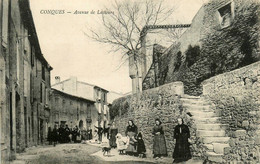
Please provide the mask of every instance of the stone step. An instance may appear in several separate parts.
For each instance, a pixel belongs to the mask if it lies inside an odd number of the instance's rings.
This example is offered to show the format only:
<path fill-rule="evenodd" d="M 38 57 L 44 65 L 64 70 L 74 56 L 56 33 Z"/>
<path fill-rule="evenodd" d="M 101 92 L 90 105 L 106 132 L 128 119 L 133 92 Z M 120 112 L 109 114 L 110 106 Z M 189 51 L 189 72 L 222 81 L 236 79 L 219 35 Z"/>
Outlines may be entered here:
<path fill-rule="evenodd" d="M 211 108 L 211 106 L 209 105 L 204 105 L 192 104 L 188 104 L 184 103 L 183 106 L 184 107 L 187 109 L 192 109 L 196 110 L 194 109 L 205 110 L 210 110 Z"/>
<path fill-rule="evenodd" d="M 230 138 L 228 137 L 202 137 L 202 141 L 204 144 L 217 143 L 228 143 Z"/>
<path fill-rule="evenodd" d="M 209 112 L 215 112 L 211 110 L 206 110 L 194 109 L 196 110 L 192 109 L 188 109 L 187 108 L 186 113 L 190 112 L 188 113 L 195 113 L 195 115 L 191 114 L 195 117 L 199 117 L 199 115 L 196 115 L 200 112 L 206 113 Z M 216 112 L 214 117 L 219 116 Z M 206 118 L 211 118 L 212 116 L 208 117 Z"/>
<path fill-rule="evenodd" d="M 199 96 L 193 96 L 185 94 L 181 97 L 183 98 L 190 99 L 201 99 L 201 97 Z"/>
<path fill-rule="evenodd" d="M 196 128 L 199 130 L 220 130 L 224 129 L 229 125 L 225 124 L 207 124 L 203 123 L 205 124 L 196 124 Z"/>
<path fill-rule="evenodd" d="M 224 154 L 224 149 L 231 146 L 228 145 L 230 144 L 216 143 L 212 143 L 213 147 L 213 151 L 218 154 Z"/>
<path fill-rule="evenodd" d="M 225 135 L 225 131 L 223 130 L 214 131 L 208 130 L 197 130 L 196 135 L 197 133 L 197 137 L 207 137 L 205 136 L 210 137 L 224 137 Z"/>
<path fill-rule="evenodd" d="M 221 154 L 210 151 L 206 151 L 206 155 L 209 156 L 219 156 L 217 157 L 222 156 L 225 154 Z"/>
<path fill-rule="evenodd" d="M 220 119 L 220 117 L 213 117 L 205 118 L 207 117 L 202 118 L 197 116 L 193 116 L 194 119 L 196 123 L 218 123 Z"/>
<path fill-rule="evenodd" d="M 206 112 L 202 111 L 198 111 L 194 110 L 196 111 L 187 111 L 190 112 L 194 117 L 198 117 L 209 118 L 216 117 L 217 115 L 217 114 L 213 112 L 209 112 L 205 111 Z"/>
<path fill-rule="evenodd" d="M 200 99 L 195 99 L 181 98 L 181 100 L 183 103 L 184 104 L 188 104 L 203 105 L 210 105 L 212 104 L 208 102 Z"/>
<path fill-rule="evenodd" d="M 208 150 L 213 151 L 214 148 L 212 144 L 204 144 L 204 145 L 207 149 Z"/>
<path fill-rule="evenodd" d="M 223 154 L 219 154 L 212 152 L 206 152 L 206 154 L 208 158 L 209 161 L 219 163 L 223 163 L 224 162 L 223 157 L 222 159 Z"/>

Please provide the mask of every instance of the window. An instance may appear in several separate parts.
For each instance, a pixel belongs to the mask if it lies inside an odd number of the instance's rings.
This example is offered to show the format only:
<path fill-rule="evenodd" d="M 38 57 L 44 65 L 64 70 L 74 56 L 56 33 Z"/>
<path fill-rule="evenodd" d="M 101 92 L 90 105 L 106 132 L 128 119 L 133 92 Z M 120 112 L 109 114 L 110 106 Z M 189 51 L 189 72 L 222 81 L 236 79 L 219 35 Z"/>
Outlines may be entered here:
<path fill-rule="evenodd" d="M 36 64 L 35 71 L 36 77 L 38 77 L 38 66 L 37 61 L 38 63 L 37 58 L 35 58 L 35 66 Z"/>
<path fill-rule="evenodd" d="M 79 109 L 77 107 L 77 120 L 79 120 Z"/>
<path fill-rule="evenodd" d="M 88 104 L 87 106 L 87 118 L 91 118 L 91 107 L 90 109 Z"/>
<path fill-rule="evenodd" d="M 107 105 L 104 105 L 104 115 L 108 114 L 107 113 Z"/>
<path fill-rule="evenodd" d="M 106 103 L 107 99 L 107 95 L 108 94 L 104 93 L 104 103 Z"/>
<path fill-rule="evenodd" d="M 46 90 L 45 85 L 44 83 L 41 83 L 40 92 L 41 92 L 40 95 L 41 93 L 40 98 L 42 103 L 46 103 L 44 102 L 45 96 L 45 88 Z"/>
<path fill-rule="evenodd" d="M 28 64 L 26 60 L 24 60 L 24 78 L 23 76 L 24 84 L 24 96 L 27 97 L 28 95 L 28 72 L 29 72 L 28 68 Z"/>
<path fill-rule="evenodd" d="M 42 103 L 43 101 L 42 102 L 43 99 L 42 95 L 44 94 L 42 92 L 43 88 L 42 90 L 43 87 L 41 82 L 40 85 L 40 100 Z"/>
<path fill-rule="evenodd" d="M 8 5 L 9 1 L 10 0 L 3 0 L 2 3 L 2 27 L 1 31 L 2 29 L 2 35 L 1 37 L 2 41 L 2 45 L 5 47 L 7 47 L 8 41 L 8 19 L 9 19 L 8 15 L 9 3 Z"/>
<path fill-rule="evenodd" d="M 42 90 L 43 88 L 42 95 L 43 93 L 42 98 L 43 98 L 42 102 L 45 103 L 46 99 L 45 100 L 45 95 L 46 91 L 45 93 L 46 88 L 44 83 L 43 82 L 43 86 Z"/>
<path fill-rule="evenodd" d="M 17 56 L 17 62 L 16 60 L 17 64 L 17 80 L 19 80 L 20 70 L 20 60 L 19 47 L 19 41 L 17 38 L 16 45 L 16 56 L 17 54 L 16 58 Z"/>
<path fill-rule="evenodd" d="M 230 26 L 234 17 L 234 10 L 233 3 L 230 3 L 218 9 L 219 17 L 220 24 L 221 28 L 224 28 Z"/>
<path fill-rule="evenodd" d="M 98 89 L 95 89 L 95 98 L 98 99 L 99 97 L 99 93 Z"/>
<path fill-rule="evenodd" d="M 30 94 L 31 102 L 33 102 L 34 94 L 34 90 L 33 79 L 32 72 L 30 75 Z"/>
<path fill-rule="evenodd" d="M 31 46 L 31 65 L 33 68 L 34 64 L 34 60 L 35 50 L 33 46 Z"/>
<path fill-rule="evenodd" d="M 45 82 L 45 68 L 43 64 L 42 67 L 42 78 Z"/>
<path fill-rule="evenodd" d="M 49 104 L 49 91 L 47 88 L 45 90 L 46 102 L 44 103 Z"/>
<path fill-rule="evenodd" d="M 101 103 L 98 103 L 98 113 L 101 113 L 102 111 Z"/>

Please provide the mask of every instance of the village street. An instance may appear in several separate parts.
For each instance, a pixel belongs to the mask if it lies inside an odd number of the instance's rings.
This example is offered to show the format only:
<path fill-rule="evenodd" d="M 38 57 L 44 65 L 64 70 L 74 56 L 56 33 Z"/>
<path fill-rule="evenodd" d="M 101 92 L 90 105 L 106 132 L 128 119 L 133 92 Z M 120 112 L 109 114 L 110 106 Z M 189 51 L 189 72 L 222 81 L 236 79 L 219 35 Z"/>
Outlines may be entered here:
<path fill-rule="evenodd" d="M 218 164 L 235 163 L 260 164 L 260 0 L 108 0 L 0 0 L 0 148 L 0 164 L 161 164 Z M 58 143 L 55 147 L 52 143 Z"/>
<path fill-rule="evenodd" d="M 153 159 L 148 158 L 146 159 L 142 159 L 135 157 L 126 156 L 126 155 L 119 156 L 116 150 L 111 150 L 111 154 L 110 157 L 104 157 L 99 146 L 95 145 L 83 144 L 60 144 L 55 147 L 49 145 L 27 148 L 26 152 L 18 154 L 15 160 L 10 163 L 13 164 L 82 164 L 111 164 L 137 164 L 164 163 L 172 163 L 172 158 L 165 158 L 157 161 Z M 189 160 L 189 161 L 183 164 L 189 164 L 193 163 L 198 164 L 202 163 L 202 161 L 193 160 Z"/>

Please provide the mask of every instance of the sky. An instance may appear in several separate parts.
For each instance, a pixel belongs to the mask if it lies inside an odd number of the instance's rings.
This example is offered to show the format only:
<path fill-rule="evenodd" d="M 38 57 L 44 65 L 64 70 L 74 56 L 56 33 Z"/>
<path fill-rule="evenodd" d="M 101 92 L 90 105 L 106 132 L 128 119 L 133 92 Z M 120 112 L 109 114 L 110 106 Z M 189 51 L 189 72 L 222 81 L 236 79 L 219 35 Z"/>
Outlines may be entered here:
<path fill-rule="evenodd" d="M 98 23 L 101 17 L 101 14 L 73 14 L 76 10 L 81 11 L 95 11 L 110 8 L 111 0 L 30 0 L 30 3 L 35 25 L 42 52 L 44 56 L 53 68 L 51 75 L 51 84 L 55 83 L 54 76 L 60 76 L 61 80 L 65 80 L 72 76 L 76 76 L 78 80 L 93 84 L 104 88 L 110 91 L 114 91 L 120 93 L 126 93 L 131 91 L 131 80 L 129 76 L 128 62 L 122 63 L 122 54 L 119 52 L 111 52 L 111 46 L 95 42 L 86 36 L 83 31 L 87 28 L 98 29 L 102 28 L 102 24 Z M 195 14 L 206 0 L 181 0 L 172 18 L 182 23 L 190 23 Z M 45 10 L 65 10 L 65 14 L 59 14 L 55 15 L 42 13 Z M 174 5 L 172 0 L 166 0 L 164 1 L 170 5 Z"/>

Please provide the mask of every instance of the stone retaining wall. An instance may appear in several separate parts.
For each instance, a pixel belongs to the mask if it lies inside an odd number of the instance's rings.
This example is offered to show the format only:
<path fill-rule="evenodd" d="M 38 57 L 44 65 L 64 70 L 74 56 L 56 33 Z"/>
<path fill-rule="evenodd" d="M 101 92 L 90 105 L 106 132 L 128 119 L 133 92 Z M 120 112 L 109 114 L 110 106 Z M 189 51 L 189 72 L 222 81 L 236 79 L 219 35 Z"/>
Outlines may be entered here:
<path fill-rule="evenodd" d="M 255 63 L 247 66 L 236 70 L 213 77 L 207 80 L 202 83 L 203 89 L 203 95 L 208 99 L 212 101 L 216 105 L 216 109 L 221 115 L 221 122 L 228 125 L 226 131 L 229 137 L 231 137 L 230 142 L 231 147 L 225 150 L 225 156 L 226 160 L 231 161 L 240 161 L 247 162 L 252 161 L 256 163 L 260 162 L 259 157 L 260 135 L 260 76 L 260 61 Z"/>
<path fill-rule="evenodd" d="M 196 138 L 195 133 L 195 129 L 193 125 L 193 121 L 189 119 L 186 115 L 185 109 L 182 108 L 182 103 L 180 100 L 180 96 L 183 95 L 183 84 L 180 82 L 175 82 L 173 83 L 167 84 L 159 87 L 144 91 L 139 95 L 135 95 L 122 98 L 114 101 L 113 103 L 112 110 L 119 110 L 116 115 L 111 114 L 121 134 L 125 135 L 126 126 L 129 120 L 133 120 L 138 127 L 138 131 L 142 133 L 146 147 L 147 151 L 147 157 L 152 156 L 152 152 L 153 140 L 152 130 L 155 124 L 155 119 L 158 118 L 162 121 L 162 125 L 164 129 L 166 140 L 168 154 L 171 158 L 174 146 L 173 136 L 174 128 L 177 124 L 177 117 L 183 117 L 185 122 L 190 128 L 192 138 L 191 139 L 193 144 L 191 148 L 192 150 L 193 156 L 200 156 L 202 154 L 198 148 L 199 144 Z"/>

